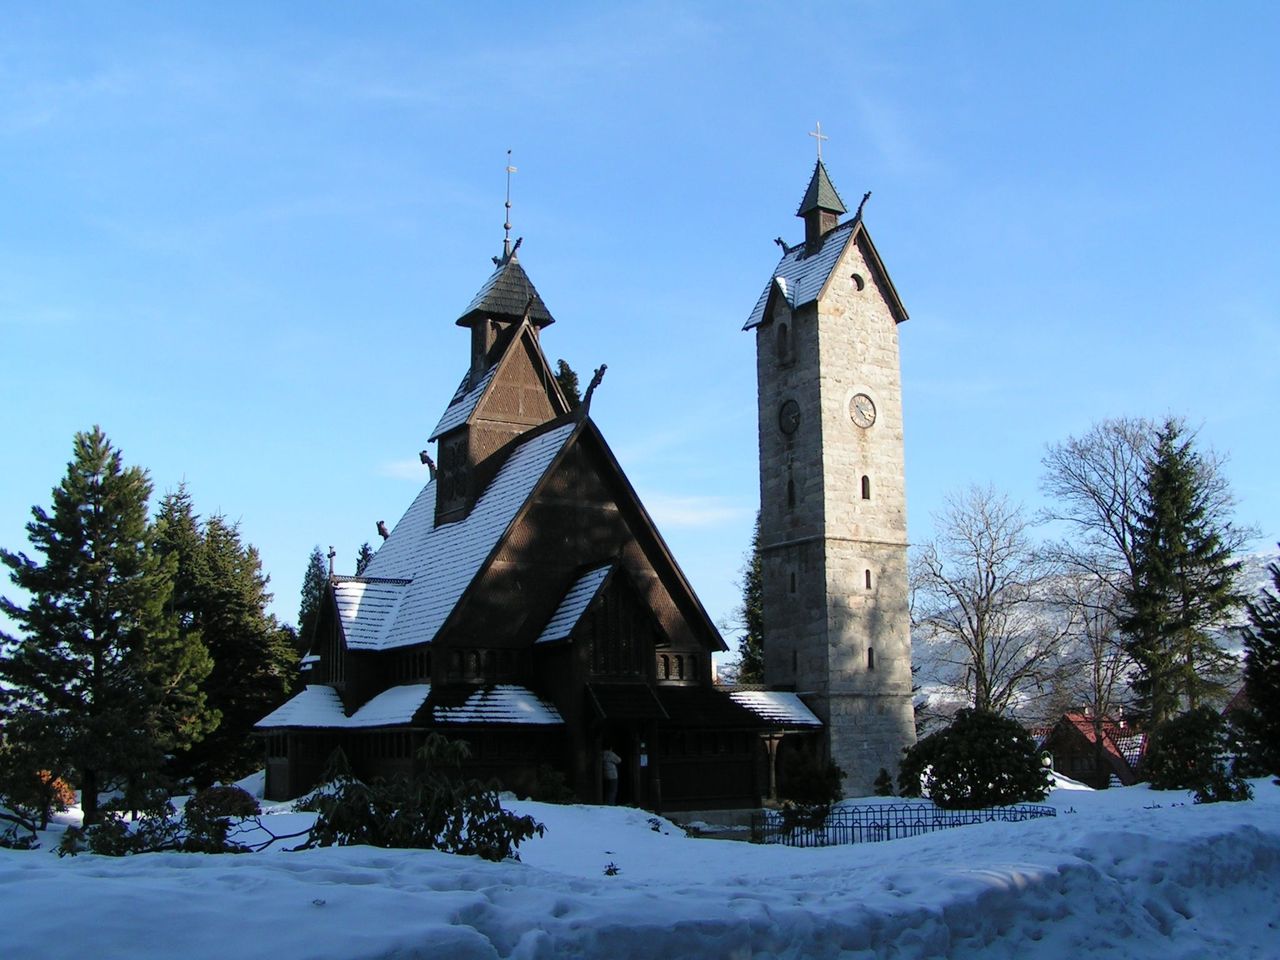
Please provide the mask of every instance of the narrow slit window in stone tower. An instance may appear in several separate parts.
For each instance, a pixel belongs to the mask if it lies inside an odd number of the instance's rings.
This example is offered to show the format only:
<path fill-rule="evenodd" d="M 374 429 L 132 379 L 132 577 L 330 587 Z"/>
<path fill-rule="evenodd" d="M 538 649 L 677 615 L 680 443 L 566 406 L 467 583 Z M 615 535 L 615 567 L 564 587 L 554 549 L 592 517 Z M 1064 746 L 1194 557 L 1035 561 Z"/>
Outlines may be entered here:
<path fill-rule="evenodd" d="M 794 594 L 796 591 L 796 575 L 794 571 L 790 572 L 790 593 Z"/>
<path fill-rule="evenodd" d="M 863 500 L 871 500 L 871 481 L 869 476 L 865 475 L 861 479 L 861 496 Z"/>
<path fill-rule="evenodd" d="M 867 652 L 867 669 L 870 671 L 875 669 L 875 663 L 874 648 L 868 647 Z"/>
<path fill-rule="evenodd" d="M 784 323 L 780 323 L 777 330 L 776 351 L 778 361 L 785 363 L 790 357 L 789 327 Z"/>
<path fill-rule="evenodd" d="M 796 495 L 794 479 L 792 477 L 788 477 L 787 486 L 787 508 L 794 508 L 796 501 Z"/>
<path fill-rule="evenodd" d="M 798 672 L 798 653 L 794 648 L 791 652 L 791 667 L 793 675 Z"/>
<path fill-rule="evenodd" d="M 869 590 L 872 588 L 872 575 L 870 570 L 866 568 L 865 573 L 865 588 Z"/>

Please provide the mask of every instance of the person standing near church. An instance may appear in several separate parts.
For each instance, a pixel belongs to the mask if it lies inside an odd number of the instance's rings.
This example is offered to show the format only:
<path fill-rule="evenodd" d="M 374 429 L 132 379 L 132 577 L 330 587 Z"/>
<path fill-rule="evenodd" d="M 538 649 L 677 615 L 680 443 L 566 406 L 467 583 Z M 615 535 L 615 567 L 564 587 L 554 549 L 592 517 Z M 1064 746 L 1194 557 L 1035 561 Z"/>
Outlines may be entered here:
<path fill-rule="evenodd" d="M 604 804 L 613 805 L 617 803 L 618 783 L 618 765 L 621 761 L 620 757 L 611 750 L 610 746 L 606 744 L 601 753 L 601 766 L 604 785 Z"/>

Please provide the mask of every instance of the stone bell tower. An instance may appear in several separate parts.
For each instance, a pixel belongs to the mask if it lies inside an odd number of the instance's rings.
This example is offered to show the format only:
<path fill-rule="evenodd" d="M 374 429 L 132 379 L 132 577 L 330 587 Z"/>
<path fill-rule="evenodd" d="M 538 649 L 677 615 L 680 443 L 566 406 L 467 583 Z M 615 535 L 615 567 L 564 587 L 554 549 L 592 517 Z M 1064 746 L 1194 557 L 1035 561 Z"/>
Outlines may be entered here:
<path fill-rule="evenodd" d="M 770 687 L 797 691 L 824 723 L 829 757 L 846 772 L 845 795 L 867 795 L 881 767 L 896 777 L 903 749 L 914 743 L 907 571 L 907 543 L 900 366 L 897 327 L 908 317 L 862 220 L 862 208 L 842 223 L 846 209 L 819 157 L 797 215 L 805 221 L 805 241 L 792 247 L 778 240 L 784 252 L 744 329 L 755 331 L 757 351 L 765 681 Z"/>

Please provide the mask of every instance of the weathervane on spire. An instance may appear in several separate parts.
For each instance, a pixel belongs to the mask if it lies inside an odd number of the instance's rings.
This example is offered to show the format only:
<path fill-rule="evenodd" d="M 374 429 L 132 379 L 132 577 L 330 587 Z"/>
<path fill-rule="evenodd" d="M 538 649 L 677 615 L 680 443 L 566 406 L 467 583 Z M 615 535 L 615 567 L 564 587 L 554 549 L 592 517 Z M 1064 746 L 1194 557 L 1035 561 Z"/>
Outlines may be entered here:
<path fill-rule="evenodd" d="M 510 198 L 511 175 L 517 171 L 516 167 L 511 164 L 512 149 L 507 149 L 508 162 L 506 168 L 506 188 L 505 211 L 503 260 L 509 259 L 512 253 L 510 237 L 510 232 L 512 225 L 510 221 L 510 211 L 512 206 Z"/>
<path fill-rule="evenodd" d="M 820 163 L 822 160 L 822 142 L 830 139 L 822 134 L 820 121 L 816 123 L 816 130 L 807 134 L 817 140 L 817 158 Z"/>

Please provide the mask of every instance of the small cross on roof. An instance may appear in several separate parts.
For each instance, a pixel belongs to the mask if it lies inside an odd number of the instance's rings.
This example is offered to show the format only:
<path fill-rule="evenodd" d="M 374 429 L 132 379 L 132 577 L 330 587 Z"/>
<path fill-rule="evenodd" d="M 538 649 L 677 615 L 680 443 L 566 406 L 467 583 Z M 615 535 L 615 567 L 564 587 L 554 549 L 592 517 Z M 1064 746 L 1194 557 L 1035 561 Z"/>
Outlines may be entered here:
<path fill-rule="evenodd" d="M 822 142 L 830 139 L 822 134 L 820 121 L 816 123 L 816 130 L 808 133 L 809 136 L 814 137 L 817 142 L 817 160 L 822 161 Z"/>

